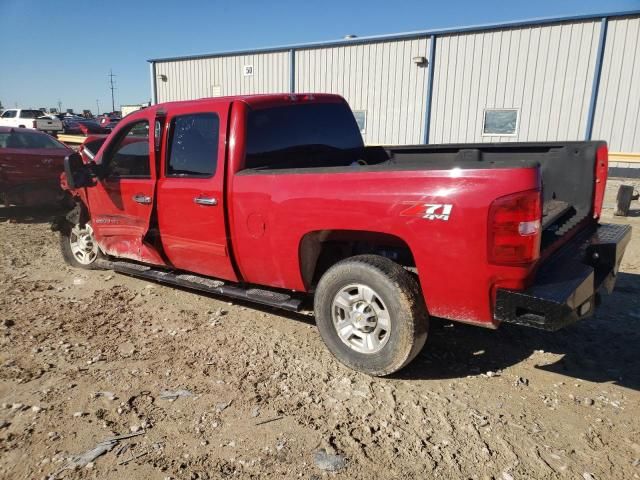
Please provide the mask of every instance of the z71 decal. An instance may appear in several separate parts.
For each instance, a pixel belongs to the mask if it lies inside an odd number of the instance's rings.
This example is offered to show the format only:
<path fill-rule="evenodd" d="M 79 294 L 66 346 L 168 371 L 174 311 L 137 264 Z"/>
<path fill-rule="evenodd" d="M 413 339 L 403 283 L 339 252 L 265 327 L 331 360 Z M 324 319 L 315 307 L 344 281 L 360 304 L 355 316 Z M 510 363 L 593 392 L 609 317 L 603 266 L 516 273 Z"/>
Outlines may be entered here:
<path fill-rule="evenodd" d="M 416 203 L 399 214 L 402 216 L 415 216 L 427 219 L 428 220 L 437 220 L 448 221 L 452 211 L 453 205 L 449 204 Z"/>

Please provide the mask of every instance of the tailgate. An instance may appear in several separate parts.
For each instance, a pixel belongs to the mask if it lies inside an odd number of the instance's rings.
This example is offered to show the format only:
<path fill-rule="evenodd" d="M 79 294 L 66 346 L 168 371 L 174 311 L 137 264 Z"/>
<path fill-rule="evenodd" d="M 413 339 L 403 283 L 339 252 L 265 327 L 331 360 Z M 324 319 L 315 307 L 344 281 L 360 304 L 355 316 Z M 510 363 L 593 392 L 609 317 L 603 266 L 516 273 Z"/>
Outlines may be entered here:
<path fill-rule="evenodd" d="M 48 118 L 40 118 L 36 120 L 37 129 L 42 130 L 62 130 L 62 125 L 60 120 L 56 120 Z"/>
<path fill-rule="evenodd" d="M 567 241 L 585 226 L 593 223 L 593 218 L 599 218 L 607 175 L 607 151 L 605 142 L 575 142 L 560 146 L 551 147 L 547 153 L 539 157 L 542 178 L 543 198 L 543 206 L 541 252 L 551 250 Z"/>

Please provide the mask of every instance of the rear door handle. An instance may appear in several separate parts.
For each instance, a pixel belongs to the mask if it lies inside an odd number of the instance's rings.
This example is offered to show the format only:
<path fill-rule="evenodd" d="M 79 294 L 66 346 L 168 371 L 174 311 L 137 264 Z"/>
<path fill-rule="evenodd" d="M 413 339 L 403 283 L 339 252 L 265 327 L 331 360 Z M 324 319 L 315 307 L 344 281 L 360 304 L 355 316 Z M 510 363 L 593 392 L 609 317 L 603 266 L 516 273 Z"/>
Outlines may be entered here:
<path fill-rule="evenodd" d="M 143 194 L 137 194 L 132 197 L 132 199 L 136 202 L 142 204 L 150 204 L 151 202 L 151 197 Z"/>
<path fill-rule="evenodd" d="M 210 197 L 196 197 L 193 199 L 195 203 L 200 205 L 209 206 L 216 206 L 218 202 L 216 198 Z"/>

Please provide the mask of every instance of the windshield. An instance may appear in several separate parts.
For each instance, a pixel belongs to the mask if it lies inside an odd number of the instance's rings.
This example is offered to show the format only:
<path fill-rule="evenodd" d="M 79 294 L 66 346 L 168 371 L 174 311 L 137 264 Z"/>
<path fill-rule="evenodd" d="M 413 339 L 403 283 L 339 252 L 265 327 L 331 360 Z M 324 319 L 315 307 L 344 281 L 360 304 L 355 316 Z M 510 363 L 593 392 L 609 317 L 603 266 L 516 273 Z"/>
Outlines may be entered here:
<path fill-rule="evenodd" d="M 357 153 L 362 149 L 363 144 L 359 129 L 351 111 L 345 103 L 305 103 L 253 110 L 249 111 L 247 123 L 247 144 L 245 168 L 298 168 L 324 166 L 336 166 L 349 165 L 357 159 Z"/>
<path fill-rule="evenodd" d="M 9 133 L 0 133 L 0 148 L 33 149 L 48 149 L 52 148 L 57 149 L 66 149 L 67 147 L 53 138 L 46 134 L 41 133 L 21 132 L 11 132 Z"/>

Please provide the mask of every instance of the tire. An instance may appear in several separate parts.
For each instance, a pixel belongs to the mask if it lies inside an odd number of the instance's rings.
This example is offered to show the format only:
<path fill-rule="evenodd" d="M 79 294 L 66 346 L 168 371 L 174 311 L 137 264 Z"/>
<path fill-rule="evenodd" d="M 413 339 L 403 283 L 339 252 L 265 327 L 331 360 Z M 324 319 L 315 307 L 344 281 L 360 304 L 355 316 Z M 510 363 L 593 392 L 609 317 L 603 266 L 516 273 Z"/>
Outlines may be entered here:
<path fill-rule="evenodd" d="M 96 264 L 97 260 L 104 257 L 100 251 L 92 236 L 92 231 L 90 223 L 74 225 L 66 221 L 60 227 L 60 246 L 63 257 L 66 263 L 72 267 L 91 270 L 100 268 Z"/>
<path fill-rule="evenodd" d="M 362 255 L 349 258 L 334 265 L 321 277 L 315 293 L 314 306 L 316 320 L 320 334 L 327 347 L 338 360 L 350 368 L 374 376 L 386 376 L 400 370 L 416 357 L 425 344 L 428 330 L 428 315 L 418 283 L 411 274 L 399 265 L 384 257 L 373 255 Z"/>

